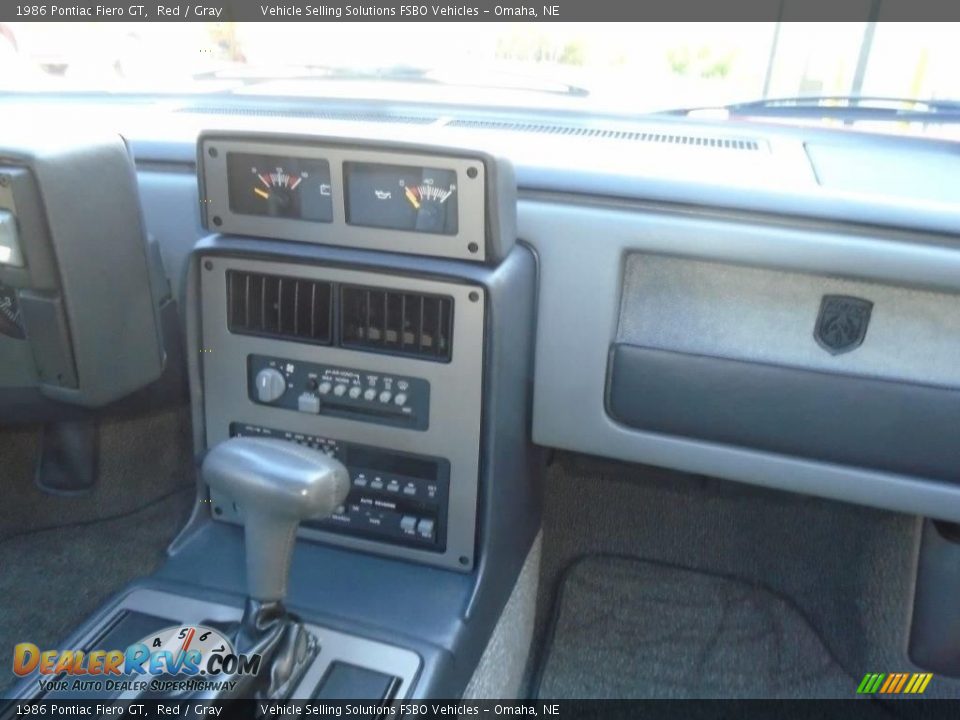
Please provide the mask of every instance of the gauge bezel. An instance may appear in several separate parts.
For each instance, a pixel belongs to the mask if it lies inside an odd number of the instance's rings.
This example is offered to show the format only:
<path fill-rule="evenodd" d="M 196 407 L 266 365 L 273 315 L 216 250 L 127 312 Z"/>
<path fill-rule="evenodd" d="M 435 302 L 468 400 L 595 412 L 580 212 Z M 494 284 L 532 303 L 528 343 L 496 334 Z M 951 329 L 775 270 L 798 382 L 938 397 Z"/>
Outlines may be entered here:
<path fill-rule="evenodd" d="M 230 152 L 226 156 L 227 172 L 228 196 L 231 211 L 238 215 L 299 220 L 316 223 L 330 223 L 333 219 L 333 184 L 328 163 L 325 159 L 264 155 Z M 265 190 L 256 181 L 266 182 L 266 175 L 272 177 L 271 169 L 278 169 L 285 166 L 287 170 L 308 163 L 309 174 L 314 177 L 318 171 L 322 178 L 326 176 L 326 184 L 330 189 L 330 193 L 325 204 L 329 204 L 329 217 L 307 217 L 303 198 L 304 191 L 289 187 L 282 188 L 271 186 L 264 192 L 285 191 L 299 195 L 297 215 L 273 215 L 267 210 L 262 211 L 242 208 L 251 204 L 249 198 L 243 198 L 232 190 L 241 190 L 241 185 L 254 192 Z M 255 159 L 270 161 L 262 172 L 254 176 L 245 171 L 254 169 L 250 162 Z M 305 179 L 303 173 L 308 171 L 301 167 L 298 173 L 303 184 L 312 184 L 313 178 Z M 233 173 L 234 168 L 243 170 L 242 175 Z"/>
<path fill-rule="evenodd" d="M 479 261 L 488 260 L 488 165 L 491 159 L 479 153 L 474 156 L 421 152 L 398 145 L 380 148 L 376 143 L 355 144 L 324 139 L 229 137 L 207 135 L 200 138 L 198 150 L 201 174 L 201 206 L 205 226 L 212 231 L 367 249 Z M 346 162 L 421 167 L 454 171 L 457 177 L 458 207 L 457 234 L 449 235 L 353 225 L 347 223 L 344 166 Z M 333 222 L 324 223 L 288 218 L 244 215 L 231 211 L 226 157 L 231 153 L 266 155 L 309 160 L 322 159 L 329 163 L 333 197 Z"/>

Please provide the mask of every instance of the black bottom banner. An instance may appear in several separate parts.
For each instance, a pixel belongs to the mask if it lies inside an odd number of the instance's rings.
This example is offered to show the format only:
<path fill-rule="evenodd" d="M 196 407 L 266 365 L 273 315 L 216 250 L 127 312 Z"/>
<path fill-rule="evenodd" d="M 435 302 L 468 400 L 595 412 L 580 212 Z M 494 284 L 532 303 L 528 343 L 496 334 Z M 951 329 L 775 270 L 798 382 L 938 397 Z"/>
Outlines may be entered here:
<path fill-rule="evenodd" d="M 364 718 L 498 718 L 523 716 L 569 720 L 573 718 L 649 718 L 659 720 L 740 719 L 759 718 L 774 720 L 840 718 L 844 720 L 889 719 L 956 719 L 960 713 L 960 700 L 906 699 L 884 702 L 871 697 L 846 700 L 600 700 L 473 701 L 451 700 L 414 701 L 385 705 L 363 701 L 272 701 L 240 700 L 221 703 L 196 701 L 113 701 L 67 700 L 23 702 L 0 699 L 0 719 L 33 717 L 146 718 Z"/>

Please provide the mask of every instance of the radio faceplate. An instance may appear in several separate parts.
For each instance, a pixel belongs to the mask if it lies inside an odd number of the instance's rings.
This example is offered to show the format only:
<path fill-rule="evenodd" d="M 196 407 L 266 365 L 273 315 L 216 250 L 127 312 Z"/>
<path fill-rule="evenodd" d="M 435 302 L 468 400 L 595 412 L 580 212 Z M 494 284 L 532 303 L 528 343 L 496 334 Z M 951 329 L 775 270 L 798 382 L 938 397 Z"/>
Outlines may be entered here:
<path fill-rule="evenodd" d="M 343 532 L 330 525 L 304 526 L 299 535 L 336 545 L 463 571 L 473 569 L 476 533 L 482 396 L 486 290 L 483 286 L 366 271 L 229 256 L 213 255 L 199 257 L 202 346 L 201 356 L 206 443 L 209 447 L 230 437 L 232 423 L 273 429 L 316 438 L 332 438 L 354 445 L 370 447 L 386 453 L 444 459 L 448 464 L 447 503 L 443 545 L 429 545 L 395 536 Z M 350 285 L 386 288 L 404 293 L 421 293 L 451 297 L 455 340 L 448 363 L 379 352 L 235 333 L 228 330 L 227 275 L 228 271 L 263 273 Z M 402 379 L 409 383 L 407 402 L 423 429 L 349 417 L 338 412 L 299 412 L 300 391 L 285 387 L 294 407 L 259 402 L 251 386 L 251 358 L 294 364 L 294 377 L 305 382 L 313 371 L 319 379 L 346 371 L 369 383 L 369 376 L 377 376 L 381 393 L 384 378 L 392 378 L 391 405 L 396 408 L 395 393 Z M 215 519 L 239 521 L 225 513 Z M 314 370 L 298 375 L 300 367 Z M 407 514 L 402 506 L 399 520 Z M 434 532 L 442 525 L 438 517 Z M 342 397 L 349 399 L 349 386 Z"/>
<path fill-rule="evenodd" d="M 231 423 L 231 437 L 264 437 L 280 439 L 317 449 L 342 461 L 350 473 L 351 491 L 346 501 L 329 519 L 304 523 L 308 527 L 440 552 L 445 549 L 450 465 L 446 459 L 425 457 L 349 443 L 327 438 L 239 423 Z M 239 509 L 228 499 L 211 492 L 215 516 L 227 515 L 236 520 L 240 520 Z"/>
<path fill-rule="evenodd" d="M 430 385 L 423 379 L 297 361 L 260 355 L 250 355 L 248 359 L 248 393 L 253 402 L 313 415 L 325 415 L 425 431 L 429 425 Z"/>

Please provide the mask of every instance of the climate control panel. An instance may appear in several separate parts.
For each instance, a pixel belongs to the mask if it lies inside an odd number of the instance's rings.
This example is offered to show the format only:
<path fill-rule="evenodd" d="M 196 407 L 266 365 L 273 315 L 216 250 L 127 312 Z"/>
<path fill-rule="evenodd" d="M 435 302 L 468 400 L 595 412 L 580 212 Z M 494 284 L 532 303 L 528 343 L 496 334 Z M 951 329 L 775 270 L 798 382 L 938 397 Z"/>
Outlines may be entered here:
<path fill-rule="evenodd" d="M 351 489 L 345 502 L 330 518 L 302 523 L 305 528 L 326 531 L 360 537 L 438 552 L 445 551 L 450 470 L 448 460 L 382 449 L 316 436 L 241 423 L 231 423 L 230 436 L 278 438 L 317 449 L 342 461 L 350 473 Z M 226 499 L 213 497 L 214 513 L 237 512 Z"/>
<path fill-rule="evenodd" d="M 425 431 L 429 428 L 430 384 L 424 379 L 251 354 L 248 358 L 248 391 L 250 399 L 255 403 L 280 407 L 301 413 L 330 416 Z"/>

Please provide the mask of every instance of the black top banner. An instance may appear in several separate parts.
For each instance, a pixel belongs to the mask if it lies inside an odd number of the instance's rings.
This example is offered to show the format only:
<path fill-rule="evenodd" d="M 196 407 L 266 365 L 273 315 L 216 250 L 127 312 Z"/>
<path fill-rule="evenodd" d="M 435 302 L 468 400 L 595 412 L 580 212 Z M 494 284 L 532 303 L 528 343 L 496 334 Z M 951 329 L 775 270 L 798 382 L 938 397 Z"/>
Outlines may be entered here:
<path fill-rule="evenodd" d="M 877 21 L 960 21 L 960 1 L 948 0 L 539 0 L 532 2 L 509 0 L 451 0 L 422 4 L 409 0 L 210 0 L 204 2 L 156 2 L 152 0 L 55 0 L 0 0 L 0 22 L 28 21 L 73 22 L 270 22 L 274 21 L 335 22 L 395 21 L 400 22 L 584 22 L 671 21 L 827 21 L 850 22 Z"/>

